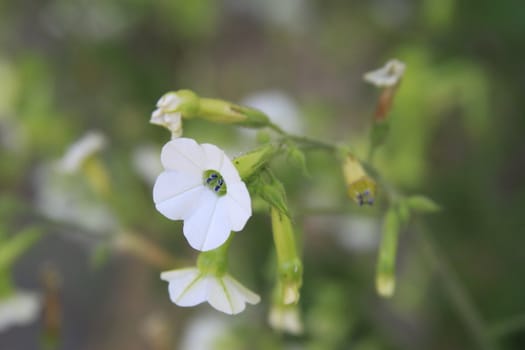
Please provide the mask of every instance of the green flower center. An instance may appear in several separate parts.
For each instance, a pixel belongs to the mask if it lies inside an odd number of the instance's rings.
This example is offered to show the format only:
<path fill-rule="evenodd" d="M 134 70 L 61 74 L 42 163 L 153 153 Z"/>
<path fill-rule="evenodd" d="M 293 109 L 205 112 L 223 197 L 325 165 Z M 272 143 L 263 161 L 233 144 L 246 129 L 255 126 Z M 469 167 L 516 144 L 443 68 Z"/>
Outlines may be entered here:
<path fill-rule="evenodd" d="M 219 196 L 224 196 L 227 192 L 227 187 L 225 182 L 222 176 L 218 171 L 214 170 L 206 170 L 203 174 L 203 184 Z"/>

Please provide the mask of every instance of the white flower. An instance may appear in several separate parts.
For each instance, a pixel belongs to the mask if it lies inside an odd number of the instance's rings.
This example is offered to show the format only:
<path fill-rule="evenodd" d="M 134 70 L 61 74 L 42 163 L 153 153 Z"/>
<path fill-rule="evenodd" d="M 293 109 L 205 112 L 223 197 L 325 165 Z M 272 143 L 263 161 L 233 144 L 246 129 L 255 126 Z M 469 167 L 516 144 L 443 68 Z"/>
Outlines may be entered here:
<path fill-rule="evenodd" d="M 143 180 L 152 185 L 154 184 L 157 177 L 159 173 L 163 170 L 158 155 L 160 149 L 156 146 L 151 145 L 147 144 L 143 144 L 135 148 L 132 153 L 132 162 L 134 169 Z"/>
<path fill-rule="evenodd" d="M 64 156 L 59 162 L 58 167 L 62 172 L 70 174 L 75 173 L 80 170 L 81 167 L 88 158 L 104 148 L 106 144 L 106 140 L 103 134 L 95 131 L 89 132 L 76 142 L 71 145 Z"/>
<path fill-rule="evenodd" d="M 298 305 L 284 305 L 280 306 L 273 306 L 270 311 L 268 321 L 271 327 L 276 330 L 281 331 L 287 332 L 291 334 L 298 335 L 303 332 L 303 327 L 297 306 Z"/>
<path fill-rule="evenodd" d="M 41 304 L 41 299 L 39 294 L 34 292 L 18 291 L 12 295 L 0 301 L 0 331 L 3 331 L 12 326 L 29 324 L 37 319 Z"/>
<path fill-rule="evenodd" d="M 369 72 L 364 75 L 364 80 L 378 87 L 391 87 L 397 85 L 400 81 L 404 73 L 406 67 L 404 63 L 396 59 L 392 59 L 387 62 L 383 67 L 373 71 Z"/>
<path fill-rule="evenodd" d="M 157 210 L 171 220 L 184 220 L 183 232 L 190 245 L 194 248 L 203 251 L 212 250 L 222 245 L 227 239 L 232 231 L 241 231 L 252 213 L 250 196 L 246 187 L 232 163 L 222 150 L 211 144 L 204 144 L 200 145 L 192 139 L 184 138 L 178 138 L 167 143 L 163 148 L 161 154 L 161 161 L 165 171 L 159 175 L 153 189 L 153 197 Z"/>
<path fill-rule="evenodd" d="M 35 191 L 34 199 L 36 208 L 44 215 L 50 219 L 72 224 L 95 234 L 113 233 L 118 227 L 118 221 L 106 204 L 91 190 L 87 183 L 80 181 L 77 175 L 64 174 L 61 170 L 50 164 L 44 164 L 36 168 L 33 179 Z"/>
<path fill-rule="evenodd" d="M 245 303 L 256 304 L 260 301 L 260 297 L 242 285 L 228 274 L 221 276 L 203 273 L 197 268 L 186 268 L 177 270 L 168 271 L 161 274 L 161 278 L 169 283 L 169 292 L 171 301 L 179 306 L 188 307 L 194 306 L 207 301 L 213 307 L 218 310 L 231 315 L 241 313 L 245 308 Z"/>
<path fill-rule="evenodd" d="M 182 101 L 180 97 L 174 92 L 169 92 L 162 96 L 157 103 L 157 109 L 153 111 L 151 116 L 150 123 L 162 126 L 168 129 L 172 132 L 172 137 L 175 138 L 182 136 L 182 119 L 181 113 L 176 111 L 176 110 L 180 105 Z"/>

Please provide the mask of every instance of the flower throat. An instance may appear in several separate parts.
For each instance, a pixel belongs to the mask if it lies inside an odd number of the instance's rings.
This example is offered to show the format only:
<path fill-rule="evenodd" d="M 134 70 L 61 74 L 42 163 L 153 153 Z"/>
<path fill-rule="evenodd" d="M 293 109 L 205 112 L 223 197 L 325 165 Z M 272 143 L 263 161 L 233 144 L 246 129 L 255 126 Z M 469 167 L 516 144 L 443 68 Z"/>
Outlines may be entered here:
<path fill-rule="evenodd" d="M 227 192 L 227 187 L 225 182 L 223 178 L 220 173 L 214 170 L 206 170 L 203 175 L 203 181 L 205 186 L 207 187 L 219 196 L 224 196 Z"/>

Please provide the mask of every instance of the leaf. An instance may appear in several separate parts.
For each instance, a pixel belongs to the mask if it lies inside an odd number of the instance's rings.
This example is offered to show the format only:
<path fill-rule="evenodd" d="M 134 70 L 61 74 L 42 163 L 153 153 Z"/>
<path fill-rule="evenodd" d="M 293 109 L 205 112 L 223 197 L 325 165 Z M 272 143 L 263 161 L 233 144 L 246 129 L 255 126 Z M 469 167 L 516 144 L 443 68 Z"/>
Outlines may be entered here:
<path fill-rule="evenodd" d="M 429 198 L 421 195 L 410 196 L 407 200 L 406 198 L 406 203 L 409 208 L 417 212 L 422 213 L 434 213 L 438 212 L 442 209 L 439 205 Z"/>
<path fill-rule="evenodd" d="M 6 269 L 10 267 L 17 259 L 35 243 L 41 238 L 42 235 L 41 230 L 35 227 L 30 227 L 32 228 L 27 228 L 19 232 L 5 242 L 3 244 L 0 248 L 0 269 Z"/>

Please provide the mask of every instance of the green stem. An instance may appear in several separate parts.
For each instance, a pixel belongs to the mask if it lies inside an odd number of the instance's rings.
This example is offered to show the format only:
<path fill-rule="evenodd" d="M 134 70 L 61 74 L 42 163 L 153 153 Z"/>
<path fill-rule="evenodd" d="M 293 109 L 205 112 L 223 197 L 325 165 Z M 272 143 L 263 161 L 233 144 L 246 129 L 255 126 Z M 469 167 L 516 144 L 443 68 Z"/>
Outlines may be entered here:
<path fill-rule="evenodd" d="M 443 287 L 446 293 L 462 321 L 471 334 L 479 349 L 488 350 L 500 348 L 494 343 L 480 314 L 465 288 L 460 282 L 453 270 L 445 261 L 439 252 L 437 246 L 421 224 L 418 224 L 418 233 L 419 243 L 426 258 L 432 267 L 433 267 L 443 283 Z"/>
<path fill-rule="evenodd" d="M 285 138 L 293 141 L 307 147 L 325 150 L 330 151 L 337 152 L 342 148 L 337 145 L 330 143 L 314 139 L 304 136 L 299 136 L 290 134 L 285 131 L 277 125 L 271 122 L 269 125 L 270 128 Z"/>
<path fill-rule="evenodd" d="M 506 320 L 500 322 L 494 325 L 489 328 L 489 335 L 494 339 L 500 338 L 509 335 L 509 334 L 521 331 L 525 329 L 525 314 L 514 316 Z"/>

